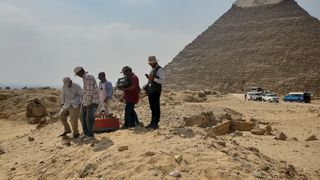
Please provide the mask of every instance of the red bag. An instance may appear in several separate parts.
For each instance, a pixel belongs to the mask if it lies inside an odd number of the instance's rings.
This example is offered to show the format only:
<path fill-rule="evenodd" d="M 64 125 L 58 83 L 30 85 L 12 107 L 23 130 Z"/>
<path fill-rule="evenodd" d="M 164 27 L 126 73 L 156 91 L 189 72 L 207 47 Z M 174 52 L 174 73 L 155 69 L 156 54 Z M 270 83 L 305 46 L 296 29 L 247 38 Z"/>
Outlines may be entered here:
<path fill-rule="evenodd" d="M 120 127 L 120 122 L 118 118 L 106 118 L 96 117 L 95 120 L 94 125 L 94 129 L 93 127 L 94 132 L 102 132 L 118 130 Z"/>

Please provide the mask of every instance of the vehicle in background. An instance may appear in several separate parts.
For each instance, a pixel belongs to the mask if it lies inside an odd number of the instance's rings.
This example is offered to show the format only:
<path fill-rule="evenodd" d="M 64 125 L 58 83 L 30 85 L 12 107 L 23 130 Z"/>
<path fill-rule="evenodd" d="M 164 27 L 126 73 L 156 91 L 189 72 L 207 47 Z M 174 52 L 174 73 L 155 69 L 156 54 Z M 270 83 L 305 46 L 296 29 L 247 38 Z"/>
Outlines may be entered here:
<path fill-rule="evenodd" d="M 263 96 L 262 92 L 247 92 L 247 98 L 250 102 L 250 100 L 255 101 L 262 101 L 262 96 Z"/>
<path fill-rule="evenodd" d="M 279 102 L 279 98 L 276 94 L 272 93 L 266 93 L 268 94 L 264 94 L 262 97 L 262 101 L 277 102 L 278 103 Z"/>
<path fill-rule="evenodd" d="M 310 93 L 304 92 L 290 92 L 290 93 L 286 95 L 283 99 L 284 102 L 300 102 L 311 103 L 311 97 Z"/>
<path fill-rule="evenodd" d="M 263 88 L 259 87 L 251 87 L 250 90 L 250 92 L 263 92 Z"/>

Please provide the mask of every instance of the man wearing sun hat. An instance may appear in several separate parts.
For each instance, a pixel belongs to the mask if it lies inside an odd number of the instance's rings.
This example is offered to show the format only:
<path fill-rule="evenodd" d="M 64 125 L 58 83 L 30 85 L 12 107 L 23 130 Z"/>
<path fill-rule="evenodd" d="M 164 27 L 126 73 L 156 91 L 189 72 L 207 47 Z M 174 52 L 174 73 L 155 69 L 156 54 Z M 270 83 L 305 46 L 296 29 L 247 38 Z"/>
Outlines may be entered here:
<path fill-rule="evenodd" d="M 160 120 L 160 99 L 162 88 L 162 84 L 164 83 L 165 77 L 165 73 L 163 69 L 158 63 L 158 61 L 155 56 L 149 56 L 148 59 L 148 63 L 152 68 L 151 72 L 147 75 L 148 81 L 148 85 L 145 89 L 148 95 L 149 103 L 152 114 L 151 121 L 149 125 L 145 128 L 157 129 L 159 128 L 158 124 Z"/>
<path fill-rule="evenodd" d="M 71 130 L 69 125 L 67 121 L 68 116 L 70 116 L 70 120 L 73 133 L 73 138 L 75 138 L 79 137 L 78 125 L 78 121 L 79 117 L 81 100 L 82 94 L 82 90 L 80 86 L 72 81 L 69 77 L 65 77 L 64 79 L 63 77 L 63 85 L 62 98 L 61 105 L 62 103 L 62 108 L 59 114 L 60 116 L 61 123 L 63 124 L 64 128 L 64 132 L 59 136 L 65 136 L 69 133 L 71 133 Z"/>
<path fill-rule="evenodd" d="M 93 129 L 94 123 L 94 116 L 99 104 L 99 91 L 97 83 L 93 75 L 92 75 L 85 71 L 82 67 L 79 66 L 74 68 L 74 71 L 75 75 L 81 77 L 83 80 L 83 96 L 81 104 L 81 110 L 80 110 L 82 126 L 83 130 L 84 136 L 82 137 L 85 141 L 94 139 Z"/>

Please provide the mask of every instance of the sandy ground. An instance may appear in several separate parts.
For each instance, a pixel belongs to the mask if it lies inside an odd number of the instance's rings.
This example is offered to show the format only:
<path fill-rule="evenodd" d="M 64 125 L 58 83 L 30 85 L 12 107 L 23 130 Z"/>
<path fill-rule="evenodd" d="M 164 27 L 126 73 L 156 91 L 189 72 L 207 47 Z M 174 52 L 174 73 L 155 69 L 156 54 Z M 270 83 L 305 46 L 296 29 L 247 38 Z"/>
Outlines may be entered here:
<path fill-rule="evenodd" d="M 36 91 L 20 91 L 0 102 L 0 107 L 2 115 L 0 119 L 0 149 L 5 152 L 0 157 L 0 179 L 78 179 L 82 178 L 89 179 L 178 179 L 169 175 L 173 170 L 180 173 L 179 179 L 312 179 L 316 180 L 320 179 L 320 145 L 319 140 L 306 142 L 305 139 L 312 135 L 320 139 L 320 103 L 315 100 L 312 104 L 284 103 L 245 102 L 242 95 L 237 94 L 221 95 L 207 95 L 205 100 L 197 102 L 186 100 L 186 97 L 197 97 L 197 92 L 165 92 L 162 96 L 162 116 L 159 130 L 149 131 L 141 127 L 107 133 L 96 134 L 96 141 L 88 142 L 83 142 L 79 139 L 63 138 L 57 136 L 63 131 L 62 126 L 57 119 L 52 118 L 46 126 L 37 129 L 35 125 L 28 125 L 25 121 L 23 110 L 16 108 L 12 108 L 12 114 L 8 116 L 8 110 L 2 107 L 6 105 L 14 99 L 20 98 L 19 102 L 12 103 L 10 107 L 26 107 L 25 98 L 32 96 L 39 96 L 49 99 L 48 103 L 53 114 L 57 112 L 60 108 L 50 107 L 59 104 L 59 92 L 52 90 Z M 184 118 L 199 114 L 203 112 L 213 112 L 216 117 L 227 112 L 231 113 L 234 118 L 238 116 L 247 121 L 257 121 L 263 124 L 271 124 L 274 133 L 283 132 L 289 137 L 286 141 L 275 140 L 274 136 L 254 135 L 249 132 L 243 132 L 241 136 L 233 133 L 213 138 L 207 134 L 207 128 L 193 127 L 186 127 Z M 140 120 L 146 124 L 151 117 L 146 98 L 143 98 L 137 107 L 137 112 Z M 123 106 L 119 103 L 114 103 L 114 111 L 122 115 Z M 288 166 L 292 164 L 296 172 L 290 173 Z M 176 154 L 183 157 L 179 160 L 175 159 Z M 298 140 L 291 140 L 294 136 Z M 6 91 L 1 94 L 8 94 Z M 56 101 L 52 96 L 57 97 Z"/>

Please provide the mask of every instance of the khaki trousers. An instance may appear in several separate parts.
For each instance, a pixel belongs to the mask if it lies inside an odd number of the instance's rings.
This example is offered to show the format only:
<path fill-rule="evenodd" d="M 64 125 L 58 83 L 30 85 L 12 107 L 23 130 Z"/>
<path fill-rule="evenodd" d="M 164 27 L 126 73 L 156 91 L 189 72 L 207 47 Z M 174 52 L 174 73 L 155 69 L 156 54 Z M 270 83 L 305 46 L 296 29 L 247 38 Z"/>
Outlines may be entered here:
<path fill-rule="evenodd" d="M 104 106 L 105 112 L 108 116 L 111 112 L 111 107 L 112 99 L 110 99 L 108 98 L 107 102 L 104 102 Z"/>
<path fill-rule="evenodd" d="M 78 127 L 78 122 L 80 111 L 80 107 L 76 108 L 75 108 L 72 106 L 68 107 L 70 108 L 64 109 L 62 108 L 60 112 L 60 117 L 61 123 L 62 123 L 64 127 L 64 131 L 67 132 L 71 132 L 70 126 L 69 125 L 67 121 L 67 117 L 70 116 L 70 120 L 72 128 L 73 134 L 74 135 L 75 135 L 79 134 Z"/>

